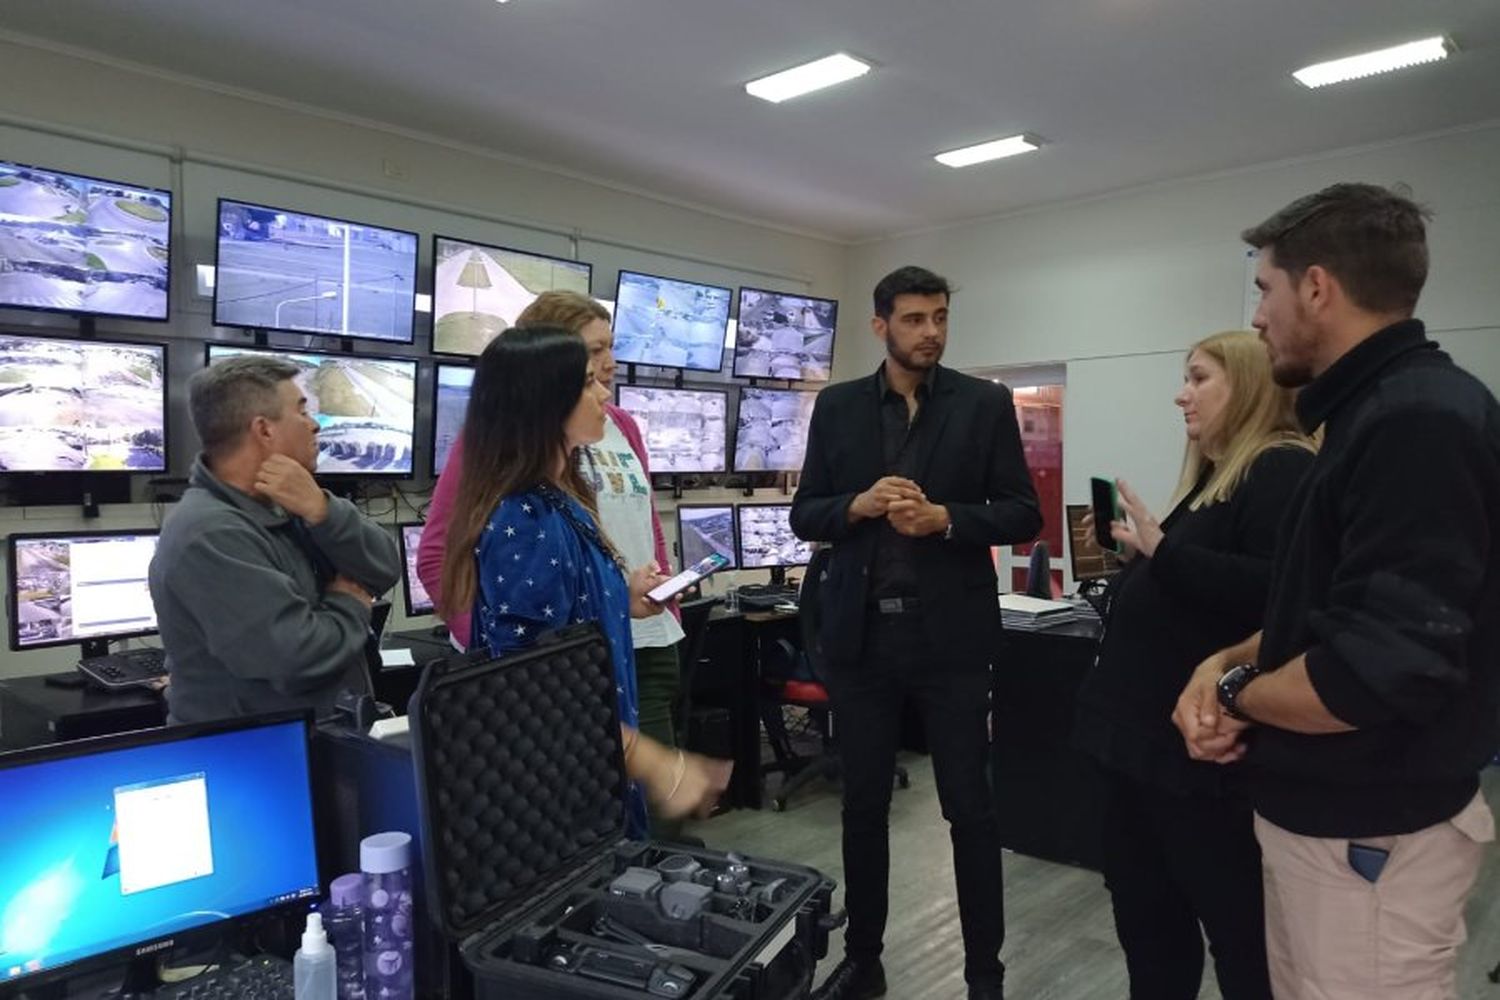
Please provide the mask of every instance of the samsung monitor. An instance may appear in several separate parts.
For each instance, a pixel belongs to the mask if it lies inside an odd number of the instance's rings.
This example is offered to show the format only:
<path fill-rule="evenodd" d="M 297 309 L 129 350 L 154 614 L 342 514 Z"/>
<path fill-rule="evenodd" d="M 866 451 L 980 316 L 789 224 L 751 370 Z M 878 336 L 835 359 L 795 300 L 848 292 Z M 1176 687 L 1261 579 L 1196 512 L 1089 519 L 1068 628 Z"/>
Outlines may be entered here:
<path fill-rule="evenodd" d="M 721 370 L 732 294 L 731 289 L 622 270 L 618 277 L 613 322 L 615 356 L 617 362 L 683 369 L 715 371 Z"/>
<path fill-rule="evenodd" d="M 588 263 L 537 253 L 477 243 L 435 235 L 433 254 L 434 266 L 432 352 L 477 357 L 495 336 L 514 325 L 518 316 L 542 292 L 556 290 L 572 291 L 587 296 L 591 290 L 592 267 Z"/>
<path fill-rule="evenodd" d="M 0 333 L 0 472 L 159 472 L 167 470 L 166 427 L 166 346 L 110 340 L 79 340 Z"/>
<path fill-rule="evenodd" d="M 434 478 L 440 476 L 446 466 L 449 454 L 462 432 L 467 411 L 474 371 L 470 366 L 438 363 L 435 367 L 434 384 L 433 441 L 431 473 Z"/>
<path fill-rule="evenodd" d="M 1084 519 L 1091 511 L 1091 506 L 1086 504 L 1071 504 L 1065 507 L 1068 526 L 1071 571 L 1074 581 L 1079 582 L 1107 578 L 1119 572 L 1121 565 L 1117 554 L 1101 548 L 1091 531 L 1086 531 L 1083 526 Z"/>
<path fill-rule="evenodd" d="M 734 468 L 735 472 L 766 471 L 801 472 L 811 416 L 817 393 L 809 391 L 769 389 L 748 386 L 741 389 L 735 435 Z"/>
<path fill-rule="evenodd" d="M 418 244 L 416 233 L 225 199 L 219 199 L 213 323 L 220 326 L 412 343 Z"/>
<path fill-rule="evenodd" d="M 727 392 L 723 390 L 703 390 L 664 388 L 633 385 L 617 385 L 617 404 L 637 421 L 647 447 L 651 473 L 713 473 L 726 471 L 727 411 Z"/>
<path fill-rule="evenodd" d="M 811 560 L 812 543 L 797 538 L 789 524 L 791 503 L 737 504 L 739 531 L 738 566 L 743 569 L 762 568 L 782 568 L 804 566 Z"/>
<path fill-rule="evenodd" d="M 20 651 L 70 644 L 82 644 L 85 657 L 105 655 L 109 641 L 156 633 L 158 625 L 148 583 L 148 570 L 157 545 L 158 531 L 144 529 L 82 532 L 19 533 L 8 536 L 7 585 L 10 649 Z"/>
<path fill-rule="evenodd" d="M 676 511 L 680 568 L 684 570 L 710 555 L 717 554 L 729 559 L 728 569 L 738 569 L 734 509 L 732 505 L 710 505 L 678 504 Z"/>
<path fill-rule="evenodd" d="M 414 470 L 415 385 L 418 363 L 413 359 L 393 357 L 250 348 L 213 344 L 207 346 L 207 363 L 242 354 L 265 354 L 288 362 L 300 369 L 296 381 L 308 399 L 307 412 L 319 423 L 317 475 L 342 476 L 352 475 L 409 478 Z"/>
<path fill-rule="evenodd" d="M 412 522 L 397 525 L 403 563 L 403 592 L 407 617 L 413 617 L 434 614 L 435 606 L 417 573 L 417 561 L 420 541 L 425 525 L 421 522 Z"/>
<path fill-rule="evenodd" d="M 130 962 L 217 934 L 236 920 L 306 909 L 320 895 L 309 765 L 309 722 L 306 715 L 286 713 L 191 726 L 177 726 L 49 745 L 0 756 L 0 800 L 6 803 L 0 835 L 0 993 L 20 992 L 111 964 L 128 970 Z"/>
<path fill-rule="evenodd" d="M 172 197 L 169 191 L 0 161 L 0 306 L 164 322 L 169 317 L 171 208 Z"/>
<path fill-rule="evenodd" d="M 826 382 L 830 379 L 839 303 L 834 300 L 742 287 L 739 291 L 739 307 L 732 367 L 733 376 Z"/>

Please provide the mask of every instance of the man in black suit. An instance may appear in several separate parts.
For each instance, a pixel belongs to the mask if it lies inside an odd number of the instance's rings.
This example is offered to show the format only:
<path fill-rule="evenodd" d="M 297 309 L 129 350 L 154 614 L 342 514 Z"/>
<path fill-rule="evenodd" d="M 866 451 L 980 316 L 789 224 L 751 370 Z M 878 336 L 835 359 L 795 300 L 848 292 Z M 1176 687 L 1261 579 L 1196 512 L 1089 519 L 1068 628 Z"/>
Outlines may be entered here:
<path fill-rule="evenodd" d="M 822 633 L 843 764 L 843 849 L 848 923 L 845 958 L 814 995 L 819 1000 L 858 1000 L 885 995 L 885 976 L 879 959 L 888 906 L 888 816 L 902 708 L 910 698 L 925 723 L 943 815 L 950 822 L 970 1000 L 1002 997 L 1003 897 L 997 821 L 985 774 L 990 666 L 1000 639 L 997 581 L 989 547 L 1030 540 L 1042 524 L 1008 389 L 940 366 L 947 335 L 950 289 L 946 280 L 920 267 L 903 267 L 881 279 L 874 291 L 873 331 L 886 344 L 887 358 L 874 375 L 823 389 L 814 408 L 801 483 L 792 503 L 791 524 L 798 537 L 832 544 L 822 597 Z"/>

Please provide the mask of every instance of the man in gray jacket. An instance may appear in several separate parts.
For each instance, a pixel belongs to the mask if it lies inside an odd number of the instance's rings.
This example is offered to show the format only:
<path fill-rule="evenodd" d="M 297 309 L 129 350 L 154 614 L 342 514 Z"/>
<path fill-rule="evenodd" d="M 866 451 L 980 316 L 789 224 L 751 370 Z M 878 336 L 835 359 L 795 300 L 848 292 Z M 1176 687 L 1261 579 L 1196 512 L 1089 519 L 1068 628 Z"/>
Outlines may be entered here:
<path fill-rule="evenodd" d="M 340 690 L 369 691 L 364 653 L 374 596 L 386 592 L 400 576 L 400 558 L 391 533 L 363 516 L 351 502 L 331 496 L 314 482 L 317 424 L 307 412 L 307 399 L 295 380 L 300 369 L 285 361 L 260 354 L 228 358 L 195 374 L 189 382 L 191 416 L 202 445 L 182 501 L 165 523 L 148 578 L 167 660 L 169 721 L 185 723 L 300 707 L 327 714 Z"/>

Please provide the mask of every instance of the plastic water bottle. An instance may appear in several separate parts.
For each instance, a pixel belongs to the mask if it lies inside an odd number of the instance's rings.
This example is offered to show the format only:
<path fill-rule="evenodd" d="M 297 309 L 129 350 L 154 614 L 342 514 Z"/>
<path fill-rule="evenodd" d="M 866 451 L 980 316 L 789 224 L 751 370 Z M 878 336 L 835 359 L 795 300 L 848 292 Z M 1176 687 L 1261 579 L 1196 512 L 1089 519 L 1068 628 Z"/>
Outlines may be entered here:
<path fill-rule="evenodd" d="M 336 958 L 337 1000 L 365 1000 L 364 969 L 364 947 L 363 874 L 349 873 L 334 879 L 330 886 L 330 898 L 323 922 L 333 946 Z"/>
<path fill-rule="evenodd" d="M 361 867 L 363 878 L 365 1000 L 411 1000 L 414 993 L 413 965 L 414 949 L 414 923 L 413 878 L 411 869 L 412 837 L 405 832 L 389 832 L 366 837 L 361 843 Z"/>
<path fill-rule="evenodd" d="M 336 1000 L 335 955 L 324 930 L 321 913 L 313 912 L 308 915 L 301 946 L 295 954 L 293 963 L 294 993 L 295 1000 Z"/>

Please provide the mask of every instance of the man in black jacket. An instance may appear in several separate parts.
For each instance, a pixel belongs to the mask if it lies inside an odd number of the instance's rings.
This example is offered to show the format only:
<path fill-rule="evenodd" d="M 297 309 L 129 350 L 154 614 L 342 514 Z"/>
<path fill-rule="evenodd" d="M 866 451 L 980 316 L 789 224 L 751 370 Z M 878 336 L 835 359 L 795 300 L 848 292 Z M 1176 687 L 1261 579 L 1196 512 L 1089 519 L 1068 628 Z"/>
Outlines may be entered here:
<path fill-rule="evenodd" d="M 1428 341 L 1413 312 L 1427 272 L 1424 212 L 1406 198 L 1370 184 L 1339 184 L 1299 200 L 1243 235 L 1260 253 L 1257 281 L 1263 296 L 1255 319 L 1281 385 L 1303 385 L 1297 412 L 1306 429 L 1323 428 L 1325 442 L 1282 527 L 1263 633 L 1204 662 L 1180 698 L 1174 718 L 1195 757 L 1225 760 L 1248 750 L 1257 835 L 1263 850 L 1268 959 L 1277 998 L 1386 1000 L 1453 997 L 1456 948 L 1464 939 L 1463 909 L 1495 822 L 1478 789 L 1478 774 L 1500 743 L 1500 419 L 1500 407 L 1487 389 Z"/>
<path fill-rule="evenodd" d="M 845 958 L 814 995 L 822 1000 L 851 1000 L 884 995 L 885 977 L 879 958 L 888 905 L 888 816 L 902 707 L 908 697 L 918 706 L 926 728 L 943 815 L 950 823 L 970 997 L 988 1000 L 1002 996 L 1003 899 L 997 824 L 985 775 L 989 670 L 1000 636 L 997 579 L 989 547 L 1033 538 L 1042 523 L 1008 389 L 938 365 L 946 343 L 950 288 L 944 279 L 920 267 L 903 267 L 883 278 L 874 290 L 873 332 L 886 344 L 887 358 L 874 375 L 823 389 L 814 408 L 801 482 L 792 503 L 791 524 L 798 537 L 833 545 L 822 593 L 823 641 L 843 763 L 843 850 L 848 924 Z"/>

